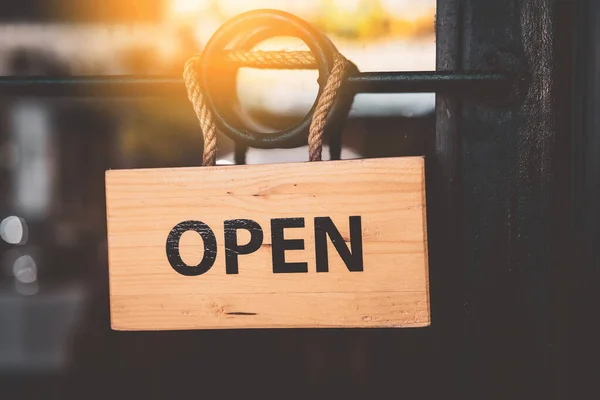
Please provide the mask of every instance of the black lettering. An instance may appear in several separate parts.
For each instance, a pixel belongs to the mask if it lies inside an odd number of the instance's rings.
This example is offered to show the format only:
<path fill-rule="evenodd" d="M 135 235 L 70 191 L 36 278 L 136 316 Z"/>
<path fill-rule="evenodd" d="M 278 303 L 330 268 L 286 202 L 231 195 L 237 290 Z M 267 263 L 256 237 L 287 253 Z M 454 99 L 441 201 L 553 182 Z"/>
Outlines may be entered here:
<path fill-rule="evenodd" d="M 167 238 L 166 245 L 166 252 L 168 260 L 173 269 L 179 273 L 186 276 L 196 276 L 206 273 L 213 265 L 215 261 L 217 252 L 217 243 L 215 235 L 208 225 L 200 221 L 185 221 L 178 224 L 172 229 Z M 190 230 L 199 233 L 203 240 L 204 244 L 204 254 L 200 263 L 196 266 L 190 266 L 184 263 L 181 257 L 179 249 L 180 239 L 183 233 Z"/>
<path fill-rule="evenodd" d="M 304 218 L 280 218 L 271 220 L 272 252 L 273 273 L 308 273 L 308 264 L 305 262 L 286 263 L 285 259 L 285 250 L 300 250 L 304 249 L 304 239 L 284 239 L 284 228 L 301 228 L 305 226 Z"/>
<path fill-rule="evenodd" d="M 363 271 L 362 231 L 361 224 L 361 216 L 351 216 L 349 219 L 350 233 L 350 241 L 352 249 L 352 254 L 330 217 L 315 217 L 314 221 L 315 235 L 316 268 L 317 272 L 328 272 L 328 255 L 327 236 L 329 236 L 332 242 L 345 264 L 349 271 L 356 272 Z"/>
<path fill-rule="evenodd" d="M 224 223 L 225 249 L 226 255 L 226 274 L 238 274 L 238 255 L 243 254 L 249 254 L 256 251 L 263 244 L 263 232 L 261 226 L 255 221 L 247 219 L 237 219 L 233 220 L 226 220 Z M 250 233 L 250 239 L 248 243 L 244 245 L 238 245 L 237 240 L 237 229 L 247 229 Z"/>

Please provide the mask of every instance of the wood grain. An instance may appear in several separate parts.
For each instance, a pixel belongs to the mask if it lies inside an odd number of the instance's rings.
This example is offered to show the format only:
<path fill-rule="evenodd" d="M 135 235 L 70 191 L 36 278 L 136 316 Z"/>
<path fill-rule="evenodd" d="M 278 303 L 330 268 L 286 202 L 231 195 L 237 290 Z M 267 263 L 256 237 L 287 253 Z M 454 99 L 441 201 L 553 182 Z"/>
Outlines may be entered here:
<path fill-rule="evenodd" d="M 422 157 L 393 158 L 327 162 L 191 168 L 120 170 L 107 171 L 106 179 L 110 290 L 112 327 L 119 330 L 149 330 L 310 327 L 418 327 L 430 324 L 426 236 L 424 162 Z M 166 239 L 174 225 L 186 220 L 199 220 L 210 226 L 217 240 L 216 262 L 206 273 L 196 276 L 181 275 L 172 268 L 166 256 Z M 350 250 L 349 216 L 360 216 L 362 223 L 363 271 L 349 271 L 329 237 L 327 241 L 329 272 L 316 272 L 314 217 L 330 217 Z M 238 256 L 239 273 L 231 276 L 225 273 L 224 220 L 251 219 L 261 225 L 264 236 L 262 246 L 252 253 Z M 285 228 L 285 239 L 304 239 L 304 250 L 285 250 L 285 262 L 308 262 L 308 273 L 273 273 L 271 223 L 272 218 L 304 218 L 305 228 Z M 182 260 L 188 265 L 197 265 L 204 255 L 204 242 L 196 232 L 189 231 L 182 235 L 179 246 Z M 237 241 L 241 245 L 248 243 L 251 233 L 240 228 Z"/>

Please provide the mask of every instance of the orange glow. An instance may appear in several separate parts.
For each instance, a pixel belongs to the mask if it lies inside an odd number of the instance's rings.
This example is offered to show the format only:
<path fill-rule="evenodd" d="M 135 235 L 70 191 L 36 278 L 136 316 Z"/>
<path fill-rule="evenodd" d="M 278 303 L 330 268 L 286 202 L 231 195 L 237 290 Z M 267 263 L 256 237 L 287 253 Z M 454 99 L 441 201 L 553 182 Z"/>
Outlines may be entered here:
<path fill-rule="evenodd" d="M 210 5 L 210 0 L 171 0 L 171 13 L 176 16 L 183 16 L 191 14 L 196 14 L 205 9 Z"/>
<path fill-rule="evenodd" d="M 278 9 L 293 13 L 301 17 L 307 18 L 306 17 L 313 12 L 317 11 L 320 4 L 320 0 L 235 0 L 216 0 L 220 8 L 224 15 L 228 18 L 243 12 L 256 9 Z"/>
<path fill-rule="evenodd" d="M 340 12 L 347 13 L 357 13 L 361 4 L 361 0 L 337 0 L 339 1 L 334 1 L 334 7 L 336 7 Z"/>
<path fill-rule="evenodd" d="M 314 24 L 331 36 L 343 37 L 352 41 L 367 41 L 371 40 L 432 35 L 434 31 L 435 0 L 169 0 L 167 14 L 169 19 L 177 24 L 187 24 L 195 27 L 200 38 L 206 42 L 217 27 L 228 19 L 250 10 L 270 8 L 283 10 L 296 15 Z"/>

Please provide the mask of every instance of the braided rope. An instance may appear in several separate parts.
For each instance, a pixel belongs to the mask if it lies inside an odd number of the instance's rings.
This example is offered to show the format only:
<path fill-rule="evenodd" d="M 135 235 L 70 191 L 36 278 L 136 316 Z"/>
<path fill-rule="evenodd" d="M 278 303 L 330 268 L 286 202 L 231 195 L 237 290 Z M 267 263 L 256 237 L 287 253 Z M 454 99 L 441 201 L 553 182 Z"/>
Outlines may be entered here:
<path fill-rule="evenodd" d="M 192 104 L 204 137 L 204 148 L 202 165 L 207 166 L 215 165 L 216 161 L 217 141 L 217 130 L 212 113 L 207 104 L 205 103 L 203 93 L 196 76 L 197 65 L 200 60 L 200 56 L 194 56 L 185 63 L 183 77 L 188 93 L 188 99 Z"/>
<path fill-rule="evenodd" d="M 327 81 L 318 100 L 309 130 L 309 161 L 322 161 L 322 146 L 323 136 L 328 116 L 334 104 L 337 94 L 347 75 L 351 63 L 339 53 L 335 53 L 334 58 L 334 65 Z M 196 75 L 199 66 L 200 56 L 196 54 L 185 63 L 183 77 L 188 93 L 188 99 L 192 104 L 204 136 L 204 151 L 202 165 L 207 166 L 215 165 L 217 146 L 217 130 L 212 113 L 206 103 Z M 316 60 L 310 52 L 260 51 L 230 51 L 226 57 L 227 61 L 233 63 L 238 67 L 270 68 L 285 69 L 312 69 L 317 67 Z"/>
<path fill-rule="evenodd" d="M 280 69 L 316 69 L 318 66 L 316 60 L 310 51 L 250 51 L 252 52 L 235 50 L 227 53 L 226 61 L 240 67 L 244 67 Z"/>
<path fill-rule="evenodd" d="M 323 136 L 328 116 L 334 104 L 340 88 L 346 78 L 349 68 L 349 63 L 347 59 L 339 53 L 334 54 L 334 64 L 330 75 L 321 94 L 317 100 L 317 104 L 309 130 L 308 145 L 309 143 L 309 161 L 322 161 L 322 146 Z"/>

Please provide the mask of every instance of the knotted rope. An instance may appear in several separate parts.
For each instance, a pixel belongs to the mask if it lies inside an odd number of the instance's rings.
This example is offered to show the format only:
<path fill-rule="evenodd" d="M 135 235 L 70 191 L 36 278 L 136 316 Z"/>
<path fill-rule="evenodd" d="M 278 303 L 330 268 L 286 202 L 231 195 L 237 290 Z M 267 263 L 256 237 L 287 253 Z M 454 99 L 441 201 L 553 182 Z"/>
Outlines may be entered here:
<path fill-rule="evenodd" d="M 322 141 L 328 115 L 334 105 L 336 96 L 348 73 L 350 65 L 349 61 L 339 53 L 335 53 L 333 67 L 316 105 L 314 114 L 310 125 L 308 141 L 310 161 L 322 161 Z M 196 74 L 198 69 L 201 56 L 196 54 L 185 63 L 183 77 L 187 90 L 189 100 L 192 104 L 204 136 L 204 151 L 202 165 L 207 166 L 215 165 L 217 148 L 217 131 L 212 112 L 204 100 L 203 92 Z M 312 53 L 303 51 L 286 52 L 282 51 L 229 51 L 226 57 L 226 61 L 238 67 L 245 67 L 277 69 L 312 69 L 317 68 L 317 63 Z"/>

